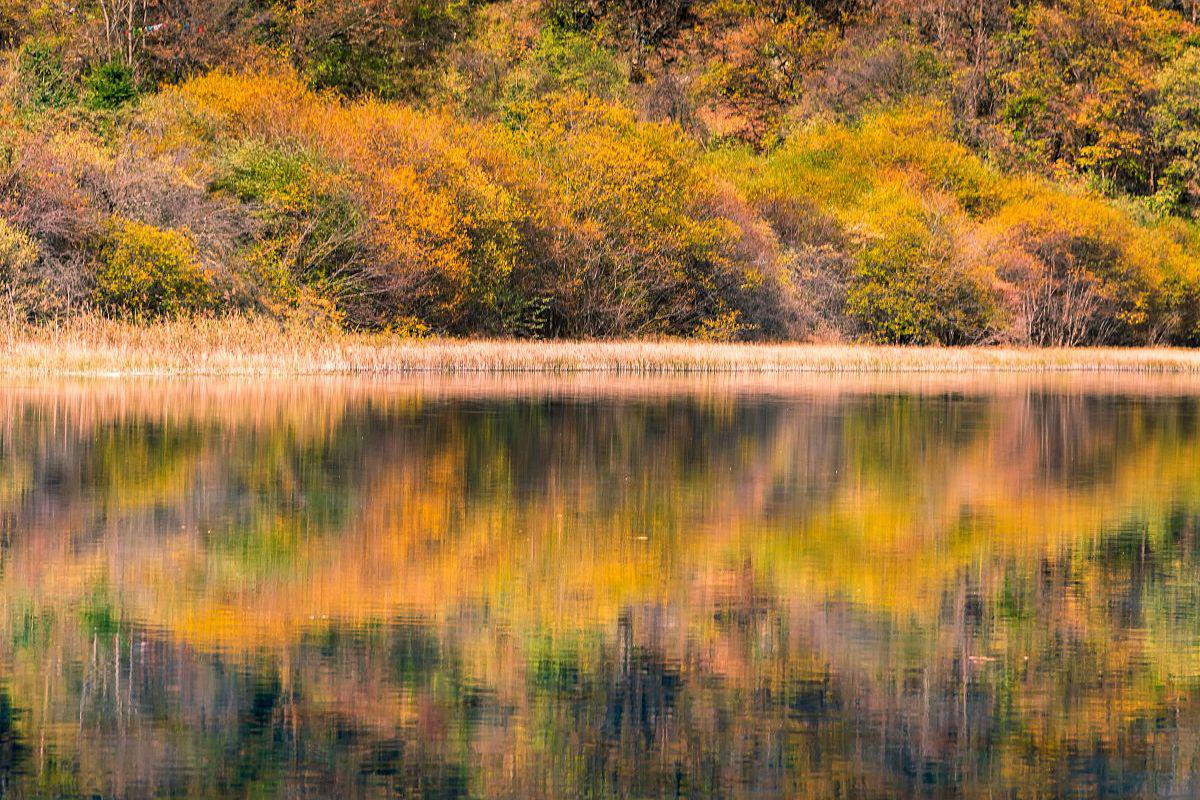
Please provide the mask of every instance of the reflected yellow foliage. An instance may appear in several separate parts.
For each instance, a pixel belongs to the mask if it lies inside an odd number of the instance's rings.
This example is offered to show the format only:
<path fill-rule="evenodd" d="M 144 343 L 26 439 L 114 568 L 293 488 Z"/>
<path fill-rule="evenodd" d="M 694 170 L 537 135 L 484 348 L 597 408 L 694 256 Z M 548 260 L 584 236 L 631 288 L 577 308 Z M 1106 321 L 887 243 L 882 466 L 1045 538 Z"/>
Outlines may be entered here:
<path fill-rule="evenodd" d="M 123 670 L 149 674 L 185 658 L 189 690 L 206 697 L 210 660 L 280 699 L 272 718 L 311 737 L 332 719 L 352 719 L 361 737 L 413 730 L 441 756 L 469 749 L 473 786 L 491 795 L 571 793 L 598 778 L 554 743 L 618 748 L 630 787 L 712 748 L 752 747 L 760 733 L 798 736 L 796 710 L 820 699 L 821 747 L 794 740 L 788 786 L 817 797 L 851 778 L 872 794 L 898 790 L 897 775 L 877 761 L 826 763 L 819 754 L 869 730 L 873 747 L 914 747 L 932 761 L 957 763 L 986 746 L 991 766 L 970 766 L 974 788 L 1017 783 L 1032 752 L 1042 787 L 1054 787 L 1053 763 L 1075 747 L 1121 746 L 1119 737 L 1172 709 L 1182 727 L 1199 709 L 1200 641 L 1195 635 L 1200 438 L 1196 401 L 1168 378 L 1124 394 L 1115 379 L 1013 383 L 1002 389 L 952 376 L 885 388 L 877 377 L 814 386 L 661 381 L 530 383 L 505 388 L 500 381 L 197 386 L 148 383 L 143 389 L 82 385 L 9 390 L 0 442 L 25 474 L 0 510 L 13 524 L 5 545 L 2 609 L 10 644 L 1 650 L 13 699 L 31 712 L 25 728 L 74 753 L 73 703 L 119 716 L 138 704 Z M 686 702 L 673 716 L 652 715 L 652 736 L 662 749 L 634 758 L 639 735 L 626 730 L 611 742 L 572 715 L 600 713 L 609 686 L 650 704 Z M 175 753 L 197 743 L 135 725 L 138 734 Z M 965 711 L 973 697 L 988 697 L 987 710 Z"/>

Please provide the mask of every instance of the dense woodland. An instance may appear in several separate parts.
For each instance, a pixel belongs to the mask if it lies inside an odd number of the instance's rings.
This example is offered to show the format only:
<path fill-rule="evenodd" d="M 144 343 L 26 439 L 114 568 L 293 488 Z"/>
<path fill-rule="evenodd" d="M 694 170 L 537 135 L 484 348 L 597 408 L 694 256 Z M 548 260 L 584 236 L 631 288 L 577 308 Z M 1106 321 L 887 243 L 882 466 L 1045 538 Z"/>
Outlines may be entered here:
<path fill-rule="evenodd" d="M 0 6 L 0 312 L 9 321 L 49 321 L 82 311 L 147 321 L 190 314 L 258 314 L 321 325 L 412 334 L 554 337 L 683 336 L 713 339 L 859 341 L 894 343 L 1081 345 L 1200 345 L 1200 0 L 33 0 L 5 0 Z"/>

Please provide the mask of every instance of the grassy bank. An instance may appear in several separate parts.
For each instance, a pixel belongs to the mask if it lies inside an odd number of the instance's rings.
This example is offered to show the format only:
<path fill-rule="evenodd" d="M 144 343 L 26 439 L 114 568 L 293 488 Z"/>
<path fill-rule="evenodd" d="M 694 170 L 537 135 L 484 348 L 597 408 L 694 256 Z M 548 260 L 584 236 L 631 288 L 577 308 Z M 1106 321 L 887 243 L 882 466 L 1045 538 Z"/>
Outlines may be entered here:
<path fill-rule="evenodd" d="M 142 326 L 93 318 L 83 318 L 51 327 L 10 326 L 3 329 L 0 374 L 10 377 L 138 375 L 376 375 L 430 373 L 611 373 L 634 374 L 693 373 L 933 373 L 976 372 L 1051 373 L 1157 373 L 1200 374 L 1200 351 L 1173 349 L 1067 349 L 913 348 L 833 345 L 741 345 L 681 341 L 549 342 L 418 340 L 379 334 L 349 334 L 246 318 L 193 320 Z"/>

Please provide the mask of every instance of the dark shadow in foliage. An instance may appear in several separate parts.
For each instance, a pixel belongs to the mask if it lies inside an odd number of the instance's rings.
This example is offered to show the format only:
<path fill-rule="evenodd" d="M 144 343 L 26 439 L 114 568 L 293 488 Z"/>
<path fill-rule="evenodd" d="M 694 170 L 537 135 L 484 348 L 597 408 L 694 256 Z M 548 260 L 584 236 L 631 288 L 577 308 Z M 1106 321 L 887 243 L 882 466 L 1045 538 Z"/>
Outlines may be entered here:
<path fill-rule="evenodd" d="M 14 707 L 8 689 L 0 686 L 0 795 L 9 797 L 9 792 L 13 790 L 15 782 L 26 772 L 30 752 L 23 736 L 17 728 L 17 721 L 21 712 Z"/>

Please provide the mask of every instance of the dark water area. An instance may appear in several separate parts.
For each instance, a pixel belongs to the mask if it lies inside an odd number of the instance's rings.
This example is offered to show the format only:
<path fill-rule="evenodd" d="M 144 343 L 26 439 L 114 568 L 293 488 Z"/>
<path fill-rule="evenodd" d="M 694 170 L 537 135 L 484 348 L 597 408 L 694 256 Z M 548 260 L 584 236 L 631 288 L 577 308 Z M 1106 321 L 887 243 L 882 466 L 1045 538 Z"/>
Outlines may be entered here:
<path fill-rule="evenodd" d="M 83 383 L 0 387 L 0 793 L 7 797 L 802 798 L 1200 797 L 1200 385 L 1149 379 L 803 378 L 763 380 L 429 380 L 412 383 Z"/>

